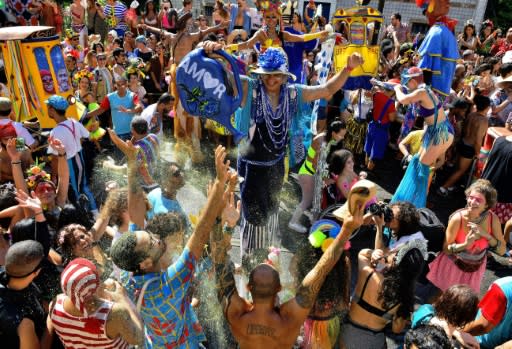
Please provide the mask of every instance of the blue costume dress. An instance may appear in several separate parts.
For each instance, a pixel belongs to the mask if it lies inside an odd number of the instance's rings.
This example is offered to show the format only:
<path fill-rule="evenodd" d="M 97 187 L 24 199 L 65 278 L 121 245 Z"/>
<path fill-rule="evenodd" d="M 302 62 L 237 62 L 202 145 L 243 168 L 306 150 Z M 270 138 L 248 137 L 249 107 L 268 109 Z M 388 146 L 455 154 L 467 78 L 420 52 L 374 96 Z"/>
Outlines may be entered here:
<path fill-rule="evenodd" d="M 240 190 L 242 206 L 241 228 L 242 250 L 244 254 L 258 248 L 266 248 L 276 244 L 276 236 L 279 229 L 278 219 L 279 197 L 284 177 L 284 162 L 288 142 L 302 144 L 293 141 L 295 133 L 301 129 L 297 122 L 299 118 L 293 116 L 301 115 L 299 102 L 302 98 L 300 85 L 284 84 L 281 89 L 280 96 L 280 103 L 274 112 L 272 108 L 268 96 L 264 91 L 264 84 L 259 80 L 248 79 L 248 94 L 246 103 L 243 108 L 239 109 L 236 116 L 237 129 L 248 132 L 250 136 L 246 143 L 239 146 L 238 166 L 238 175 L 244 178 L 240 186 Z"/>
<path fill-rule="evenodd" d="M 446 25 L 438 22 L 433 25 L 429 30 L 419 49 L 419 53 L 421 57 L 418 67 L 424 70 L 432 71 L 432 89 L 443 96 L 449 95 L 452 82 L 456 66 L 456 61 L 460 58 L 457 41 L 454 35 Z"/>
<path fill-rule="evenodd" d="M 403 177 L 391 201 L 391 202 L 402 201 L 407 201 L 412 203 L 418 208 L 422 208 L 426 206 L 428 183 L 430 172 L 430 166 L 421 163 L 419 159 L 419 154 L 415 154 L 411 160 Z M 422 138 L 422 148 L 427 149 L 431 145 L 436 145 L 448 141 L 449 135 L 454 133 L 453 127 L 447 118 L 438 124 L 437 120 L 438 110 L 442 104 L 435 104 L 430 87 L 426 86 L 422 86 L 425 90 L 434 104 L 434 109 L 427 109 L 420 105 L 418 111 L 420 116 L 426 117 L 434 115 L 434 123 L 428 126 Z"/>

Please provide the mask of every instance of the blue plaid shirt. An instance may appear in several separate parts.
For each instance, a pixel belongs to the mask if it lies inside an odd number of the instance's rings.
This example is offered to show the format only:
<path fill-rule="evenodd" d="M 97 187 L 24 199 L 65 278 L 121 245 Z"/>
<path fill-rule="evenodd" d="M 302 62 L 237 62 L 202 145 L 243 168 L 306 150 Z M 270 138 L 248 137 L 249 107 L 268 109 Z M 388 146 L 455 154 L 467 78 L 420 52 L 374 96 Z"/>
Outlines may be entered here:
<path fill-rule="evenodd" d="M 189 297 L 187 295 L 193 276 L 196 264 L 196 260 L 188 248 L 185 248 L 178 260 L 165 271 L 132 276 L 125 272 L 121 275 L 122 283 L 127 290 L 132 300 L 136 303 L 141 290 L 147 280 L 154 279 L 148 285 L 144 295 L 141 310 L 141 314 L 145 327 L 145 340 L 146 348 L 178 348 L 182 349 L 197 348 L 205 338 L 196 316 L 191 306 Z"/>

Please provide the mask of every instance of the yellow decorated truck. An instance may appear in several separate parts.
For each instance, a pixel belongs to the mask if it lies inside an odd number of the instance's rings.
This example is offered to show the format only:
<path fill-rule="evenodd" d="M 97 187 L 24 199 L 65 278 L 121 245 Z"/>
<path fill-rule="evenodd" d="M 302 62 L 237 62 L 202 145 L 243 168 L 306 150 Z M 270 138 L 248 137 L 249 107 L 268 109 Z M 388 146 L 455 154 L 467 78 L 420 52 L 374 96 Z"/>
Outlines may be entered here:
<path fill-rule="evenodd" d="M 371 7 L 365 6 L 357 6 L 349 9 L 337 9 L 332 19 L 332 23 L 335 25 L 339 22 L 343 22 L 346 32 L 345 32 L 347 43 L 342 45 L 336 45 L 334 49 L 334 65 L 336 72 L 340 71 L 346 65 L 347 59 L 352 53 L 357 52 L 363 56 L 364 60 L 364 64 L 352 71 L 348 80 L 344 87 L 345 89 L 354 90 L 360 88 L 371 89 L 370 78 L 377 76 L 380 57 L 380 46 L 375 39 L 379 34 L 377 28 L 381 28 L 383 21 L 383 16 L 379 11 Z M 375 24 L 380 23 L 380 25 Z"/>
<path fill-rule="evenodd" d="M 65 64 L 60 38 L 56 35 L 53 27 L 39 26 L 18 26 L 12 27 L 0 28 L 0 44 L 3 56 L 7 83 L 13 105 L 16 121 L 25 121 L 37 118 L 42 128 L 47 129 L 55 127 L 55 122 L 48 117 L 47 108 L 44 101 L 52 95 L 57 94 L 66 98 L 70 104 L 66 116 L 78 119 L 84 109 L 76 104 L 73 95 L 73 88 Z"/>

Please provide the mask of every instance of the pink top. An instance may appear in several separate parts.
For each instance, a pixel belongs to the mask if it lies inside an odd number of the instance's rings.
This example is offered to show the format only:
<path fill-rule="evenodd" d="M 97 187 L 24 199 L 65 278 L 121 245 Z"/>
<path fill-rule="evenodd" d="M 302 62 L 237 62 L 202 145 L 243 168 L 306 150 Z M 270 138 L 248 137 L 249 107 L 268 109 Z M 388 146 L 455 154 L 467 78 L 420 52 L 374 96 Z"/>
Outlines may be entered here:
<path fill-rule="evenodd" d="M 473 254 L 477 254 L 485 250 L 489 247 L 488 240 L 483 237 L 473 242 L 473 244 L 465 249 L 469 252 Z M 455 238 L 455 243 L 461 244 L 465 242 L 467 233 L 464 228 L 463 223 L 464 218 L 462 216 L 462 211 L 460 212 L 461 220 L 460 225 Z M 492 213 L 489 218 L 488 227 L 488 233 L 492 235 Z"/>

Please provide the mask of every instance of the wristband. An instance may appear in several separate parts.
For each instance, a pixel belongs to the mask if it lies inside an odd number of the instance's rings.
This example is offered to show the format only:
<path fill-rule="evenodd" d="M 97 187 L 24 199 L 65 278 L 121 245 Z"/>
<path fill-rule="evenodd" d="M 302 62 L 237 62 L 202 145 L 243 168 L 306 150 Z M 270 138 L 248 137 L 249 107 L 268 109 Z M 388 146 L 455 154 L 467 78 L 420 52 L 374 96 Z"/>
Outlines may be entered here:
<path fill-rule="evenodd" d="M 354 71 L 354 68 L 350 68 L 347 64 L 344 69 L 348 72 L 350 73 L 353 69 Z"/>
<path fill-rule="evenodd" d="M 230 53 L 238 51 L 239 47 L 239 44 L 232 44 L 228 46 L 224 49 L 229 53 Z"/>
<path fill-rule="evenodd" d="M 34 214 L 34 216 L 36 216 L 40 214 L 43 214 L 43 211 L 40 211 Z"/>
<path fill-rule="evenodd" d="M 19 161 L 11 161 L 11 165 L 15 165 L 23 163 L 20 161 L 22 160 L 17 160 Z"/>
<path fill-rule="evenodd" d="M 62 154 L 59 154 L 56 156 L 61 157 L 65 157 L 66 156 L 66 152 Z"/>
<path fill-rule="evenodd" d="M 322 36 L 322 32 L 314 32 L 316 33 L 312 33 L 304 34 L 304 42 L 310 41 L 321 37 Z"/>

